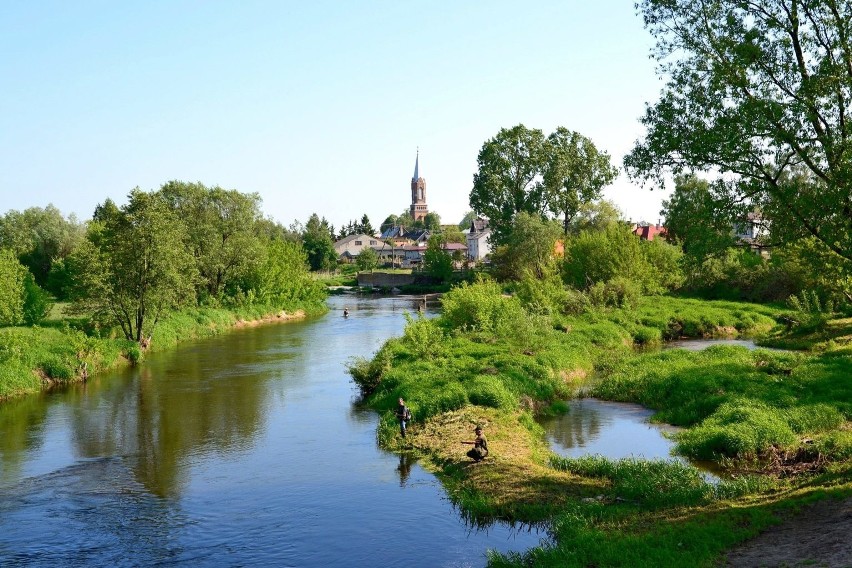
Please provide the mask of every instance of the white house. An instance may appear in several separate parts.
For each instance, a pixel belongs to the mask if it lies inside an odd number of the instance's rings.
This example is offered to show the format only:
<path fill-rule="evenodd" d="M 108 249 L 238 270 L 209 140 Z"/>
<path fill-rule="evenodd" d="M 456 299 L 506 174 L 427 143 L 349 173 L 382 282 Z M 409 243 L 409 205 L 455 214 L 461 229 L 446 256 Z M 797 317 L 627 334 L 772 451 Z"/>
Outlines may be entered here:
<path fill-rule="evenodd" d="M 377 238 L 373 236 L 365 234 L 355 234 L 346 237 L 334 243 L 334 248 L 339 258 L 349 261 L 358 256 L 364 248 L 374 248 L 382 245 L 381 241 Z"/>
<path fill-rule="evenodd" d="M 491 233 L 487 220 L 479 218 L 472 221 L 470 229 L 467 235 L 467 255 L 470 260 L 475 261 L 480 261 L 490 254 L 492 250 L 489 240 Z"/>

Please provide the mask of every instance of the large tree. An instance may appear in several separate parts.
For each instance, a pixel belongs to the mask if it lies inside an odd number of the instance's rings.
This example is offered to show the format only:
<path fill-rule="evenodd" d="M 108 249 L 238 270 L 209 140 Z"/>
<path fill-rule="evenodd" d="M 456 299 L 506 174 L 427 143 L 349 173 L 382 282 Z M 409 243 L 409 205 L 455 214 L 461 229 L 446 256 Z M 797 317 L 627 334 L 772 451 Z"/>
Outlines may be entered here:
<path fill-rule="evenodd" d="M 302 233 L 302 239 L 303 247 L 307 255 L 308 261 L 312 270 L 330 270 L 336 266 L 337 254 L 334 248 L 334 242 L 332 238 L 332 229 L 325 218 L 321 218 L 314 212 L 310 217 Z"/>
<path fill-rule="evenodd" d="M 151 337 L 158 319 L 167 310 L 188 304 L 194 304 L 193 283 L 196 272 L 194 259 L 186 246 L 187 238 L 184 226 L 175 213 L 159 195 L 135 189 L 129 194 L 129 202 L 119 209 L 106 204 L 98 209 L 97 219 L 91 223 L 86 239 L 70 258 L 77 271 L 77 306 L 83 313 L 93 313 L 109 325 L 118 325 L 127 339 L 140 342 Z"/>
<path fill-rule="evenodd" d="M 546 156 L 546 138 L 541 130 L 526 128 L 523 123 L 508 129 L 504 128 L 493 138 L 484 143 L 477 158 L 478 170 L 473 179 L 473 187 L 470 193 L 470 206 L 478 214 L 488 218 L 496 242 L 504 242 L 516 215 L 521 212 L 541 215 L 545 212 L 544 186 L 542 182 L 542 172 Z"/>
<path fill-rule="evenodd" d="M 582 206 L 600 198 L 604 187 L 610 185 L 618 174 L 618 170 L 611 164 L 610 157 L 606 152 L 598 150 L 589 138 L 559 126 L 547 139 L 547 158 L 545 163 L 543 176 L 547 208 L 558 218 L 562 218 L 563 233 L 567 236 L 572 221 Z"/>
<path fill-rule="evenodd" d="M 55 263 L 66 258 L 84 238 L 85 228 L 73 214 L 66 219 L 55 206 L 49 204 L 46 208 L 32 207 L 21 212 L 12 210 L 0 217 L 0 247 L 7 248 L 13 251 L 32 274 L 39 285 L 49 287 L 54 294 L 61 295 L 61 289 L 49 286 L 48 276 Z"/>
<path fill-rule="evenodd" d="M 642 121 L 648 131 L 624 161 L 631 176 L 661 182 L 666 171 L 705 170 L 721 174 L 731 197 L 752 203 L 772 217 L 773 225 L 785 225 L 784 236 L 813 235 L 835 253 L 852 260 L 852 38 L 852 2 L 845 0 L 642 0 L 638 5 L 647 27 L 658 41 L 653 55 L 660 63 L 660 73 L 669 79 L 658 102 L 648 107 Z"/>
<path fill-rule="evenodd" d="M 217 186 L 209 188 L 200 183 L 170 181 L 162 186 L 159 194 L 184 224 L 199 275 L 198 286 L 199 297 L 218 297 L 236 280 L 250 273 L 263 260 L 262 240 L 257 225 L 262 218 L 260 207 L 261 200 L 258 194 L 245 194 L 235 190 L 226 190 Z"/>
<path fill-rule="evenodd" d="M 742 204 L 734 203 L 727 199 L 727 193 L 724 189 L 724 182 L 720 180 L 710 182 L 692 175 L 681 175 L 675 177 L 675 189 L 670 200 L 664 201 L 662 213 L 666 219 L 666 232 L 668 240 L 679 245 L 688 258 L 699 264 L 709 257 L 722 254 L 737 243 L 732 228 L 745 217 L 746 211 Z"/>

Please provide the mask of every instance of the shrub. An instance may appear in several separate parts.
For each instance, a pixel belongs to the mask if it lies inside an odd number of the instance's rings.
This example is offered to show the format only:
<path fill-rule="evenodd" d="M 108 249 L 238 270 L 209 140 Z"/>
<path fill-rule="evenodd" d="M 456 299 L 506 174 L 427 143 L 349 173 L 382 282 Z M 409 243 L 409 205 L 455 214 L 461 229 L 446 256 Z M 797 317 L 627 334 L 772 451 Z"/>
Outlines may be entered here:
<path fill-rule="evenodd" d="M 60 356 L 50 356 L 41 362 L 38 367 L 49 378 L 62 381 L 66 381 L 72 379 L 74 376 L 74 371 Z"/>
<path fill-rule="evenodd" d="M 833 312 L 833 304 L 830 300 L 824 303 L 820 299 L 816 291 L 812 290 L 805 290 L 796 295 L 792 295 L 788 298 L 787 303 L 788 307 L 795 312 L 792 319 L 793 325 L 803 331 L 814 331 L 824 329 Z"/>
<path fill-rule="evenodd" d="M 639 284 L 627 278 L 621 277 L 617 277 L 610 280 L 605 283 L 599 282 L 593 285 L 588 291 L 588 295 L 591 303 L 596 306 L 603 307 L 630 308 L 635 308 L 638 304 L 641 294 L 641 288 Z"/>
<path fill-rule="evenodd" d="M 39 323 L 45 319 L 49 313 L 53 305 L 48 294 L 43 289 L 39 287 L 30 273 L 27 273 L 24 280 L 23 295 L 23 323 L 30 325 Z"/>
<path fill-rule="evenodd" d="M 441 351 L 441 345 L 444 335 L 443 331 L 434 320 L 427 319 L 422 314 L 418 314 L 417 319 L 412 318 L 410 314 L 406 313 L 405 318 L 407 323 L 404 331 L 403 342 L 413 353 L 419 357 L 430 359 L 436 356 Z"/>
<path fill-rule="evenodd" d="M 386 343 L 376 354 L 372 359 L 368 359 L 361 357 L 354 357 L 349 360 L 346 365 L 347 372 L 351 375 L 354 381 L 358 386 L 363 396 L 367 396 L 375 391 L 378 387 L 382 380 L 383 374 L 389 370 L 391 366 L 392 358 L 390 351 Z"/>

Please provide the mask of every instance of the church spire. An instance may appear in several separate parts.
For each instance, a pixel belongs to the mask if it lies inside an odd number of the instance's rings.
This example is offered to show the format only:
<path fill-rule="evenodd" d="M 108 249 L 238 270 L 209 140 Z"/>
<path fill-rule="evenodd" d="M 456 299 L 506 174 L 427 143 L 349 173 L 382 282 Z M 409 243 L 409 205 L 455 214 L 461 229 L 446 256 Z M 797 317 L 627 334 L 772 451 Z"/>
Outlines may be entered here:
<path fill-rule="evenodd" d="M 419 179 L 419 148 L 418 146 L 415 165 L 414 174 L 412 180 L 415 181 Z"/>

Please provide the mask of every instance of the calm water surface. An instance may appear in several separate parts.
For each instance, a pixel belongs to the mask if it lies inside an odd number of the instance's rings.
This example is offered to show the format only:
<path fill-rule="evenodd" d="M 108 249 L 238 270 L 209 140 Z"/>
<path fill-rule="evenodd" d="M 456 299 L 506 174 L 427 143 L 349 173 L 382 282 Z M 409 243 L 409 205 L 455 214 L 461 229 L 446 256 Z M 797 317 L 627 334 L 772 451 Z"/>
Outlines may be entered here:
<path fill-rule="evenodd" d="M 0 566 L 158 565 L 227 566 L 267 565 L 309 567 L 350 566 L 483 566 L 486 550 L 524 550 L 538 544 L 547 535 L 497 524 L 480 531 L 467 526 L 449 502 L 437 480 L 414 462 L 379 450 L 375 442 L 376 414 L 353 405 L 357 397 L 343 364 L 352 355 L 370 355 L 387 338 L 402 333 L 405 312 L 416 308 L 412 301 L 398 298 L 364 299 L 334 297 L 329 315 L 312 321 L 245 329 L 151 356 L 140 367 L 98 377 L 74 388 L 0 405 Z M 344 305 L 353 312 L 348 319 L 339 316 Z"/>

